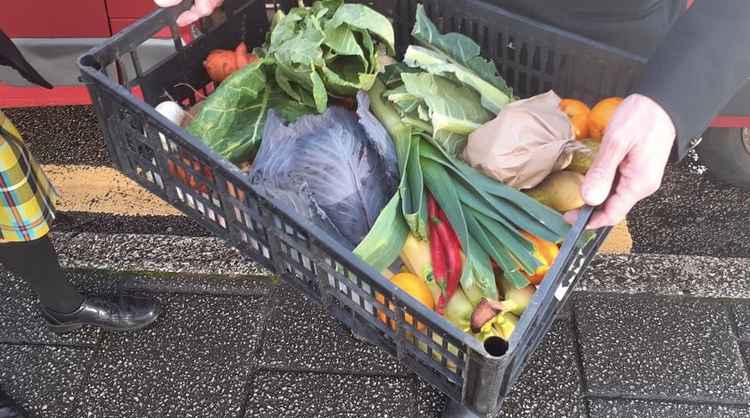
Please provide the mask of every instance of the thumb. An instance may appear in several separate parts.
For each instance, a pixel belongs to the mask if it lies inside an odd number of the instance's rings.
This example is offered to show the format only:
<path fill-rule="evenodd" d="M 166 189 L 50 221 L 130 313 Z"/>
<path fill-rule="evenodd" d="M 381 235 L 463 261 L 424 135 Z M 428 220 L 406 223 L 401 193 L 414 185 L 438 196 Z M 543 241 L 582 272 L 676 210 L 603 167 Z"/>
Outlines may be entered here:
<path fill-rule="evenodd" d="M 587 173 L 584 180 L 581 191 L 583 199 L 589 206 L 597 206 L 603 203 L 609 195 L 620 164 L 626 156 L 628 147 L 625 140 L 621 140 L 622 136 L 613 132 L 612 134 L 606 134 L 590 168 Z"/>

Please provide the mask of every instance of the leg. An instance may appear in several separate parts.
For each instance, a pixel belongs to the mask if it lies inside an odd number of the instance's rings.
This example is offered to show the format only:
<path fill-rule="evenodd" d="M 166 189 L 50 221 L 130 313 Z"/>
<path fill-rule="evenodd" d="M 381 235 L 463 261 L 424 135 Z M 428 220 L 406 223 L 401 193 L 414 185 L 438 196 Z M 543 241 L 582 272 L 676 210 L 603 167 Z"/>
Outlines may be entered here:
<path fill-rule="evenodd" d="M 66 277 L 59 264 L 57 255 L 48 236 L 32 241 L 7 243 L 0 245 L 0 262 L 10 271 L 27 282 L 37 294 L 42 306 L 59 313 L 69 313 L 78 309 L 83 302 L 84 298 L 73 286 Z"/>
<path fill-rule="evenodd" d="M 153 299 L 124 296 L 120 296 L 112 300 L 96 297 L 85 297 L 78 293 L 66 278 L 59 264 L 57 256 L 48 236 L 42 238 L 26 242 L 0 244 L 0 261 L 6 268 L 26 281 L 36 292 L 41 302 L 41 313 L 52 330 L 59 333 L 73 331 L 87 325 L 118 331 L 138 330 L 146 327 L 155 321 L 161 313 L 161 309 Z"/>

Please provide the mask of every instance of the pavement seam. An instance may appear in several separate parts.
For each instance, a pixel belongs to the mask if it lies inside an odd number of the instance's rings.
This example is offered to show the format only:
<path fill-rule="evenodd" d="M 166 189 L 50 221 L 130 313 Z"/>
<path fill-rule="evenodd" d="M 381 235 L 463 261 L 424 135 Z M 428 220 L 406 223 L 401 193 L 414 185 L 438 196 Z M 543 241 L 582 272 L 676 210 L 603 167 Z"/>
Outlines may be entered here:
<path fill-rule="evenodd" d="M 75 410 L 82 413 L 84 408 L 83 401 L 83 396 L 90 381 L 94 366 L 100 358 L 104 357 L 104 351 L 103 346 L 107 333 L 100 330 L 98 333 L 97 341 L 93 348 L 93 352 L 88 362 L 85 366 L 83 377 L 76 391 L 76 399 Z"/>
<path fill-rule="evenodd" d="M 97 344 L 79 344 L 51 343 L 33 342 L 29 341 L 9 340 L 0 340 L 0 345 L 26 346 L 39 347 L 49 347 L 64 348 L 82 350 L 94 350 L 97 348 Z"/>
<path fill-rule="evenodd" d="M 589 392 L 584 367 L 582 349 L 580 342 L 580 337 L 577 325 L 577 316 L 573 305 L 575 302 L 575 298 L 570 298 L 568 302 L 567 317 L 568 326 L 572 334 L 574 349 L 574 354 L 578 371 L 581 388 L 581 394 L 583 402 L 583 412 L 587 418 L 591 416 L 589 403 L 587 399 L 587 395 Z"/>
<path fill-rule="evenodd" d="M 727 312 L 730 322 L 731 329 L 735 338 L 736 342 L 744 341 L 738 336 L 740 335 L 736 312 L 734 304 L 727 304 L 726 306 Z"/>
<path fill-rule="evenodd" d="M 700 406 L 700 405 L 723 406 L 746 408 L 750 408 L 750 402 L 730 401 L 725 401 L 706 398 L 694 397 L 683 397 L 677 398 L 665 396 L 653 395 L 630 395 L 625 393 L 611 392 L 588 393 L 587 398 L 594 400 L 605 400 L 628 401 L 638 401 L 657 402 Z"/>
<path fill-rule="evenodd" d="M 296 374 L 305 374 L 328 375 L 348 376 L 373 377 L 410 378 L 414 373 L 402 373 L 380 372 L 356 371 L 348 371 L 328 370 L 301 368 L 278 366 L 259 366 L 256 371 L 261 372 L 287 373 Z"/>
<path fill-rule="evenodd" d="M 261 329 L 258 338 L 258 343 L 254 353 L 250 370 L 250 374 L 244 388 L 243 400 L 238 417 L 241 418 L 245 417 L 247 413 L 247 408 L 250 401 L 253 385 L 257 376 L 258 371 L 260 371 L 260 359 L 263 352 L 264 340 L 267 329 L 266 325 L 268 320 L 273 317 L 279 306 L 280 298 L 278 294 L 281 290 L 281 286 L 277 283 L 265 297 L 271 301 L 270 309 L 264 314 L 261 320 Z"/>

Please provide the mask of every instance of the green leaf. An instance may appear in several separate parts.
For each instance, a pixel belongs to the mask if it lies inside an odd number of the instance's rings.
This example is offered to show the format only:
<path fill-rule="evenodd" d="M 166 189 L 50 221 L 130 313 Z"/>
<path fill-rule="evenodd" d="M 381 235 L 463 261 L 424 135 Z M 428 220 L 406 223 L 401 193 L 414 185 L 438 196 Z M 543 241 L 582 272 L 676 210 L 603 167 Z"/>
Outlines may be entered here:
<path fill-rule="evenodd" d="M 383 73 L 379 75 L 379 79 L 383 82 L 388 89 L 392 89 L 397 87 L 403 85 L 402 74 L 405 73 L 419 73 L 424 72 L 419 69 L 411 68 L 402 62 L 398 61 L 385 67 Z"/>
<path fill-rule="evenodd" d="M 456 166 L 467 178 L 467 180 L 489 194 L 511 202 L 519 208 L 533 217 L 539 223 L 555 234 L 557 237 L 553 239 L 543 238 L 544 239 L 558 244 L 572 227 L 564 220 L 561 214 L 546 206 L 541 204 L 532 198 L 517 190 L 487 177 L 462 161 L 455 161 Z M 529 232 L 542 238 L 540 235 L 533 231 L 529 230 Z"/>
<path fill-rule="evenodd" d="M 273 86 L 269 100 L 268 110 L 273 109 L 288 122 L 293 122 L 303 115 L 315 113 L 316 109 L 312 106 L 307 106 L 300 102 L 294 100 L 285 94 L 283 90 Z"/>
<path fill-rule="evenodd" d="M 433 129 L 433 137 L 452 155 L 457 155 L 463 148 L 465 142 L 459 140 L 463 137 L 450 134 L 467 135 L 472 132 L 491 119 L 492 115 L 481 106 L 479 96 L 475 91 L 455 83 L 447 78 L 426 73 L 402 73 L 402 79 L 407 90 L 410 94 L 422 98 L 429 108 L 429 114 Z"/>
<path fill-rule="evenodd" d="M 404 62 L 409 65 L 414 67 L 418 67 L 432 74 L 450 77 L 461 83 L 474 89 L 480 96 L 480 102 L 483 107 L 494 114 L 499 113 L 502 108 L 512 100 L 513 96 L 503 91 L 499 90 L 473 72 L 457 64 L 446 61 L 447 57 L 443 54 L 425 48 L 411 45 L 407 50 L 404 57 Z"/>
<path fill-rule="evenodd" d="M 277 85 L 288 95 L 292 98 L 299 102 L 303 101 L 301 97 L 297 90 L 292 87 L 289 80 L 280 68 L 281 67 L 276 67 L 274 71 L 274 75 Z"/>
<path fill-rule="evenodd" d="M 304 20 L 300 21 L 298 25 L 296 20 L 289 25 L 286 21 L 293 18 L 297 18 L 298 14 L 293 14 L 291 10 L 289 15 L 275 29 L 283 34 L 276 37 L 272 34 L 271 44 L 269 49 L 274 58 L 278 61 L 287 65 L 298 64 L 305 66 L 318 65 L 323 62 L 323 53 L 321 46 L 325 38 L 325 33 L 322 29 L 317 19 L 311 15 L 304 16 Z M 293 35 L 289 35 L 289 31 L 293 31 Z"/>
<path fill-rule="evenodd" d="M 340 57 L 326 65 L 322 66 L 322 71 L 328 87 L 333 93 L 343 96 L 350 96 L 356 94 L 357 91 L 362 90 L 366 91 L 370 89 L 376 78 L 376 74 L 371 74 L 364 72 L 364 67 L 359 63 L 355 63 L 345 57 Z"/>
<path fill-rule="evenodd" d="M 377 52 L 373 36 L 382 38 L 392 47 L 394 38 L 392 25 L 384 16 L 365 6 L 344 4 L 343 0 L 316 1 L 313 6 L 292 8 L 288 14 L 276 13 L 273 18 L 271 33 L 266 38 L 266 43 L 258 51 L 267 59 L 267 63 L 276 67 L 273 74 L 277 84 L 291 99 L 306 107 L 313 103 L 317 111 L 321 113 L 326 109 L 328 96 L 353 96 L 360 90 L 370 90 L 379 70 Z"/>
<path fill-rule="evenodd" d="M 352 252 L 380 272 L 389 267 L 398 258 L 406 240 L 409 229 L 403 218 L 401 210 L 401 205 L 399 193 L 396 193 L 383 209 L 377 218 L 371 230 Z"/>
<path fill-rule="evenodd" d="M 365 57 L 369 57 L 368 65 L 367 70 L 368 73 L 377 73 L 379 70 L 378 56 L 378 52 L 376 47 L 373 41 L 372 37 L 368 31 L 355 31 L 360 35 L 363 41 L 361 41 Z"/>
<path fill-rule="evenodd" d="M 519 240 L 514 237 L 512 232 L 499 222 L 485 215 L 468 207 L 468 211 L 475 217 L 488 233 L 492 237 L 496 239 L 506 247 L 514 257 L 520 263 L 524 270 L 533 272 L 542 265 L 540 261 L 533 256 L 533 249 L 525 248 Z"/>
<path fill-rule="evenodd" d="M 469 166 L 445 153 L 441 148 L 433 144 L 433 146 L 424 146 L 420 149 L 422 157 L 438 162 L 450 170 L 462 180 L 464 185 L 472 188 L 495 211 L 517 226 L 545 240 L 557 243 L 561 242 L 570 227 L 564 220 L 560 214 L 544 206 L 520 192 L 485 176 L 477 171 L 465 169 Z M 499 198 L 490 191 L 507 193 L 505 198 Z M 559 231 L 551 228 L 547 225 L 551 225 L 562 228 Z M 522 198 L 516 195 L 523 194 Z M 511 190 L 505 192 L 506 188 Z"/>
<path fill-rule="evenodd" d="M 365 5 L 359 4 L 349 4 L 347 3 L 338 8 L 329 24 L 335 27 L 344 24 L 360 29 L 369 31 L 383 41 L 388 49 L 389 54 L 394 55 L 395 36 L 392 24 L 385 16 Z"/>
<path fill-rule="evenodd" d="M 346 55 L 359 56 L 366 64 L 367 62 L 363 51 L 356 39 L 353 32 L 348 26 L 344 25 L 333 27 L 327 24 L 325 36 L 325 45 L 329 46 L 337 55 Z"/>
<path fill-rule="evenodd" d="M 313 3 L 312 8 L 313 13 L 320 18 L 325 17 L 330 19 L 338 8 L 344 3 L 344 0 L 318 0 Z"/>
<path fill-rule="evenodd" d="M 220 85 L 205 101 L 199 112 L 187 127 L 187 131 L 199 138 L 218 154 L 235 163 L 248 161 L 256 151 L 261 140 L 271 89 L 267 87 L 267 82 L 262 59 L 235 72 Z"/>
<path fill-rule="evenodd" d="M 394 108 L 392 104 L 384 100 L 385 86 L 381 79 L 376 79 L 372 87 L 368 92 L 368 96 L 370 100 L 370 108 L 373 113 L 383 125 L 390 135 L 395 145 L 399 161 L 399 169 L 403 176 L 408 156 L 411 143 L 412 132 L 410 128 L 403 123 L 398 113 Z"/>
<path fill-rule="evenodd" d="M 421 148 L 422 156 L 438 162 L 450 169 L 481 195 L 484 200 L 491 206 L 512 213 L 507 218 L 523 229 L 546 240 L 559 243 L 570 228 L 559 213 L 543 205 L 521 192 L 485 176 L 463 162 L 450 156 L 433 143 L 432 147 L 425 146 Z"/>
<path fill-rule="evenodd" d="M 505 278 L 511 281 L 516 287 L 524 287 L 528 284 L 528 280 L 525 275 L 521 272 L 519 264 L 515 262 L 512 256 L 502 242 L 492 235 L 487 233 L 484 227 L 477 220 L 474 212 L 469 211 L 466 214 L 467 223 L 471 234 L 490 257 L 496 261 L 503 271 Z"/>
<path fill-rule="evenodd" d="M 485 297 L 497 300 L 499 297 L 495 277 L 491 264 L 489 255 L 476 240 L 473 234 L 469 234 L 469 242 L 471 247 L 469 260 L 471 264 L 472 280 L 466 283 L 466 280 L 462 280 L 461 283 L 464 288 L 470 288 L 472 284 L 476 284 L 479 288 Z"/>
<path fill-rule="evenodd" d="M 275 15 L 272 24 L 274 25 L 270 35 L 270 48 L 275 48 L 295 37 L 297 32 L 297 26 L 298 22 L 302 21 L 306 12 L 303 10 L 297 9 L 293 9 L 286 15 L 279 10 Z"/>
<path fill-rule="evenodd" d="M 409 209 L 404 211 L 404 216 L 412 231 L 416 237 L 422 240 L 428 239 L 427 228 L 427 216 L 423 216 L 422 209 L 426 210 L 423 175 L 421 167 L 419 150 L 421 139 L 416 135 L 412 137 L 410 152 L 406 170 L 406 175 L 409 193 L 410 204 Z M 406 201 L 407 197 L 402 194 L 402 198 Z"/>
<path fill-rule="evenodd" d="M 459 33 L 442 34 L 427 16 L 422 5 L 418 5 L 415 24 L 412 34 L 420 43 L 436 52 L 433 57 L 420 57 L 415 55 L 425 55 L 413 50 L 412 54 L 405 56 L 405 61 L 420 66 L 424 65 L 425 70 L 441 74 L 447 72 L 453 73 L 459 80 L 472 86 L 482 95 L 482 102 L 492 113 L 498 113 L 503 106 L 512 100 L 513 96 L 512 91 L 498 74 L 495 64 L 481 56 L 481 48 L 471 38 Z"/>
<path fill-rule="evenodd" d="M 313 86 L 313 96 L 315 101 L 316 109 L 319 113 L 323 113 L 327 107 L 327 103 L 328 97 L 325 86 L 321 78 L 316 71 L 314 70 L 309 73 L 311 82 Z"/>
<path fill-rule="evenodd" d="M 512 234 L 511 237 L 522 247 L 527 251 L 533 251 L 533 244 L 524 238 L 514 224 L 509 221 L 503 216 L 501 211 L 486 202 L 482 197 L 478 196 L 476 191 L 470 191 L 464 184 L 464 180 L 459 180 L 454 183 L 463 205 L 476 211 L 500 223 Z"/>
<path fill-rule="evenodd" d="M 449 175 L 441 165 L 430 160 L 422 159 L 421 162 L 425 184 L 436 200 L 441 209 L 443 210 L 450 224 L 456 233 L 464 250 L 467 259 L 471 259 L 469 236 L 460 201 Z M 469 262 L 464 264 L 464 274 L 467 271 Z"/>

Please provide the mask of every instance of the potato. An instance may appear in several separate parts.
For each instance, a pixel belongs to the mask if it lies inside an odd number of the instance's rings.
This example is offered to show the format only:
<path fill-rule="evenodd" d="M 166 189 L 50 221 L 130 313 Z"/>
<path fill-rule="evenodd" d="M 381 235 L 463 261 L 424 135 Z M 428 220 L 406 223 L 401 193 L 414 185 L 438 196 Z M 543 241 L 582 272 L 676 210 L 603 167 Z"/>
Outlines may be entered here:
<path fill-rule="evenodd" d="M 580 141 L 591 150 L 590 152 L 584 151 L 578 151 L 574 153 L 571 164 L 565 169 L 585 175 L 590 167 L 599 149 L 599 142 L 588 139 Z"/>
<path fill-rule="evenodd" d="M 584 201 L 581 194 L 581 186 L 584 179 L 584 175 L 573 171 L 564 170 L 550 174 L 544 181 L 535 187 L 524 192 L 539 202 L 556 210 L 562 213 L 584 206 Z"/>

